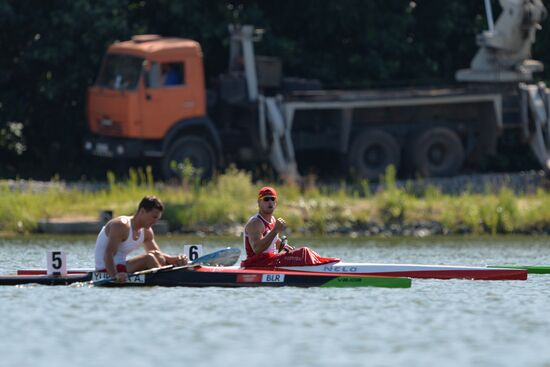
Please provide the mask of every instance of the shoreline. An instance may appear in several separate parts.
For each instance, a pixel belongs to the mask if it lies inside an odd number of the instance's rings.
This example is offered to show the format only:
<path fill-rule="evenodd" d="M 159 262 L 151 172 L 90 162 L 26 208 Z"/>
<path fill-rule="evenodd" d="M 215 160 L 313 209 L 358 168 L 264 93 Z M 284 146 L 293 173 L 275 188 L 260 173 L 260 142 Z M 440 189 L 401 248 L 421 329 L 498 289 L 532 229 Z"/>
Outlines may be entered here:
<path fill-rule="evenodd" d="M 166 231 L 175 235 L 220 236 L 235 236 L 242 232 L 243 225 L 257 210 L 257 188 L 268 184 L 275 185 L 280 194 L 276 215 L 286 219 L 290 235 L 309 236 L 384 237 L 426 237 L 433 236 L 498 234 L 513 235 L 550 235 L 550 181 L 539 171 L 416 180 L 398 181 L 390 168 L 380 183 L 372 184 L 365 180 L 353 183 L 342 182 L 338 185 L 325 185 L 312 182 L 307 186 L 271 183 L 253 182 L 249 173 L 233 169 L 207 182 L 187 179 L 175 185 L 140 180 L 137 173 L 133 180 L 118 182 L 112 176 L 107 184 L 44 182 L 0 180 L 0 191 L 7 200 L 0 201 L 0 234 L 26 234 L 44 231 L 44 223 L 86 223 L 88 228 L 101 226 L 106 212 L 114 216 L 129 215 L 135 211 L 136 204 L 144 195 L 156 195 L 166 204 L 162 219 L 166 221 Z"/>
<path fill-rule="evenodd" d="M 520 233 L 507 233 L 494 235 L 485 233 L 479 234 L 457 234 L 451 233 L 439 235 L 429 235 L 425 237 L 397 235 L 391 236 L 378 235 L 356 236 L 351 236 L 343 234 L 334 234 L 326 235 L 314 234 L 308 235 L 292 232 L 283 233 L 293 242 L 305 242 L 313 240 L 320 241 L 331 241 L 339 239 L 349 241 L 353 243 L 363 241 L 367 242 L 376 241 L 386 242 L 415 241 L 431 240 L 436 241 L 450 241 L 460 239 L 468 240 L 489 239 L 498 239 L 504 241 L 518 239 L 538 238 L 542 239 L 548 237 L 548 234 L 536 233 L 532 234 Z M 155 238 L 161 239 L 162 241 L 181 240 L 199 243 L 202 241 L 213 241 L 226 240 L 234 247 L 242 246 L 242 237 L 230 233 L 222 234 L 216 234 L 201 232 L 169 232 L 162 234 L 155 234 Z M 96 240 L 97 234 L 85 233 L 81 234 L 73 233 L 66 234 L 44 233 L 26 233 L 4 232 L 0 232 L 0 241 L 5 240 L 26 240 L 34 238 L 41 240 L 78 240 L 89 239 L 92 243 Z"/>

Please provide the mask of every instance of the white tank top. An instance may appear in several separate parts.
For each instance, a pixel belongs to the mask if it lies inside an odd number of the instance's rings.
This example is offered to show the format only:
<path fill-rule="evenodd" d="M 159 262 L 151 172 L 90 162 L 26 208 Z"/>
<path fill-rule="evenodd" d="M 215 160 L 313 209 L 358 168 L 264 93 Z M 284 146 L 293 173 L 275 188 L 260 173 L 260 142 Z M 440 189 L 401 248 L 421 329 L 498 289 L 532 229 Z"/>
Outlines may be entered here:
<path fill-rule="evenodd" d="M 114 261 L 115 265 L 125 265 L 127 255 L 141 246 L 144 241 L 144 232 L 143 228 L 139 230 L 139 236 L 137 240 L 134 240 L 132 235 L 133 231 L 132 230 L 131 217 L 126 217 L 130 224 L 130 230 L 127 239 L 120 243 L 114 257 Z M 95 253 L 95 269 L 100 270 L 105 269 L 105 263 L 104 258 L 108 242 L 108 238 L 106 233 L 105 226 L 103 226 L 96 240 Z"/>

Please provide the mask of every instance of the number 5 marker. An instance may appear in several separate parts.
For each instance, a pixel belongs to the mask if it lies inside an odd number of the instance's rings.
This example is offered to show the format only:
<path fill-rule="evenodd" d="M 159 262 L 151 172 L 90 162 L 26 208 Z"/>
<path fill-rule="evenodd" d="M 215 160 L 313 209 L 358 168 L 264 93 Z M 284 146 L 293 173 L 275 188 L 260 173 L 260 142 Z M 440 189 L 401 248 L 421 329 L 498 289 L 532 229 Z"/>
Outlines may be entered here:
<path fill-rule="evenodd" d="M 66 253 L 59 251 L 47 251 L 47 275 L 59 275 L 64 276 L 67 274 Z"/>

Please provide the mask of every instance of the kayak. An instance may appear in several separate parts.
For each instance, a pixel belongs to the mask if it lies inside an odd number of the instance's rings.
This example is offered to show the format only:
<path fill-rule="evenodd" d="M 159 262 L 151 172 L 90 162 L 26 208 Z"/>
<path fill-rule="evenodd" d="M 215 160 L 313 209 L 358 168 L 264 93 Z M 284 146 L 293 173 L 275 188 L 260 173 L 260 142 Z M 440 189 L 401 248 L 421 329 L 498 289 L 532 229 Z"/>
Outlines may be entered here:
<path fill-rule="evenodd" d="M 304 272 L 313 272 L 329 274 L 374 276 L 379 276 L 440 279 L 459 279 L 482 280 L 526 280 L 528 271 L 523 268 L 480 267 L 460 266 L 427 265 L 405 264 L 386 264 L 364 263 L 354 263 L 337 262 L 327 264 L 303 266 L 292 266 L 273 269 L 271 270 L 280 270 Z"/>
<path fill-rule="evenodd" d="M 0 285 L 42 284 L 47 285 L 65 285 L 77 283 L 84 283 L 101 286 L 154 286 L 173 287 L 177 286 L 192 287 L 256 287 L 260 286 L 277 287 L 284 286 L 307 287 L 372 287 L 395 288 L 411 288 L 411 278 L 364 276 L 356 274 L 349 275 L 279 270 L 250 270 L 233 267 L 197 265 L 191 268 L 187 266 L 173 268 L 133 275 L 129 273 L 129 282 L 122 284 L 112 282 L 104 272 L 91 272 L 83 273 L 71 272 L 63 276 L 53 276 L 42 273 L 38 270 L 33 274 L 0 276 Z"/>
<path fill-rule="evenodd" d="M 423 265 L 409 264 L 386 264 L 364 263 L 346 263 L 337 258 L 322 257 L 307 247 L 302 247 L 277 254 L 263 253 L 252 256 L 241 262 L 241 266 L 247 269 L 310 272 L 329 274 L 398 277 L 443 279 L 501 280 L 527 280 L 527 270 L 523 269 L 476 267 L 466 266 Z"/>
<path fill-rule="evenodd" d="M 198 287 L 210 286 L 225 287 L 243 287 L 266 286 L 274 287 L 285 286 L 308 287 L 373 287 L 396 288 L 411 288 L 411 278 L 404 278 L 369 276 L 332 274 L 321 273 L 278 270 L 250 270 L 233 267 L 222 267 L 198 266 L 192 270 L 176 268 L 151 274 L 146 274 L 142 279 L 127 284 L 134 286 L 162 286 L 171 287 L 175 286 Z M 108 286 L 118 286 L 119 284 L 110 282 L 102 284 Z"/>
<path fill-rule="evenodd" d="M 527 273 L 550 273 L 550 266 L 526 267 L 506 266 L 492 267 L 449 266 L 435 265 L 394 264 L 355 263 L 336 262 L 322 265 L 294 266 L 275 268 L 247 268 L 248 270 L 265 271 L 269 270 L 274 271 L 291 271 L 320 273 L 330 275 L 351 275 L 397 277 L 401 277 L 427 279 L 459 279 L 482 280 L 527 280 Z M 18 275 L 32 276 L 45 275 L 46 269 L 26 269 L 17 271 Z M 93 272 L 93 269 L 74 269 L 68 271 L 68 275 L 73 275 L 80 274 L 84 272 Z M 234 266 L 232 267 L 221 267 L 226 269 L 238 270 L 243 268 Z"/>

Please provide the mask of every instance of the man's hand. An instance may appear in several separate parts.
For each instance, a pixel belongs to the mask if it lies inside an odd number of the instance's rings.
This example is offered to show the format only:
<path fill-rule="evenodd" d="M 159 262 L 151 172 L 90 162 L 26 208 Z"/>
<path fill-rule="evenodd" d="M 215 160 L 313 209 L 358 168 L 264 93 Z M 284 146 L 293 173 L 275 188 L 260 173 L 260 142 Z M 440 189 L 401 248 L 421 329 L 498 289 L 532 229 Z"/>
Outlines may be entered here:
<path fill-rule="evenodd" d="M 277 233 L 279 233 L 285 230 L 286 226 L 286 221 L 282 218 L 278 218 L 275 223 L 275 226 L 273 230 Z"/>
<path fill-rule="evenodd" d="M 124 283 L 128 281 L 128 277 L 126 272 L 117 272 L 114 278 L 114 281 L 117 283 Z"/>
<path fill-rule="evenodd" d="M 185 265 L 189 263 L 189 260 L 186 255 L 178 255 L 176 259 L 176 266 L 181 266 Z"/>
<path fill-rule="evenodd" d="M 288 244 L 288 241 L 287 236 L 282 236 L 281 239 L 280 249 L 279 252 L 284 252 L 282 251 L 288 252 L 295 249 L 291 246 Z"/>
<path fill-rule="evenodd" d="M 294 247 L 291 246 L 287 244 L 284 244 L 281 250 L 281 251 L 285 251 L 288 252 L 295 249 L 294 248 Z"/>

